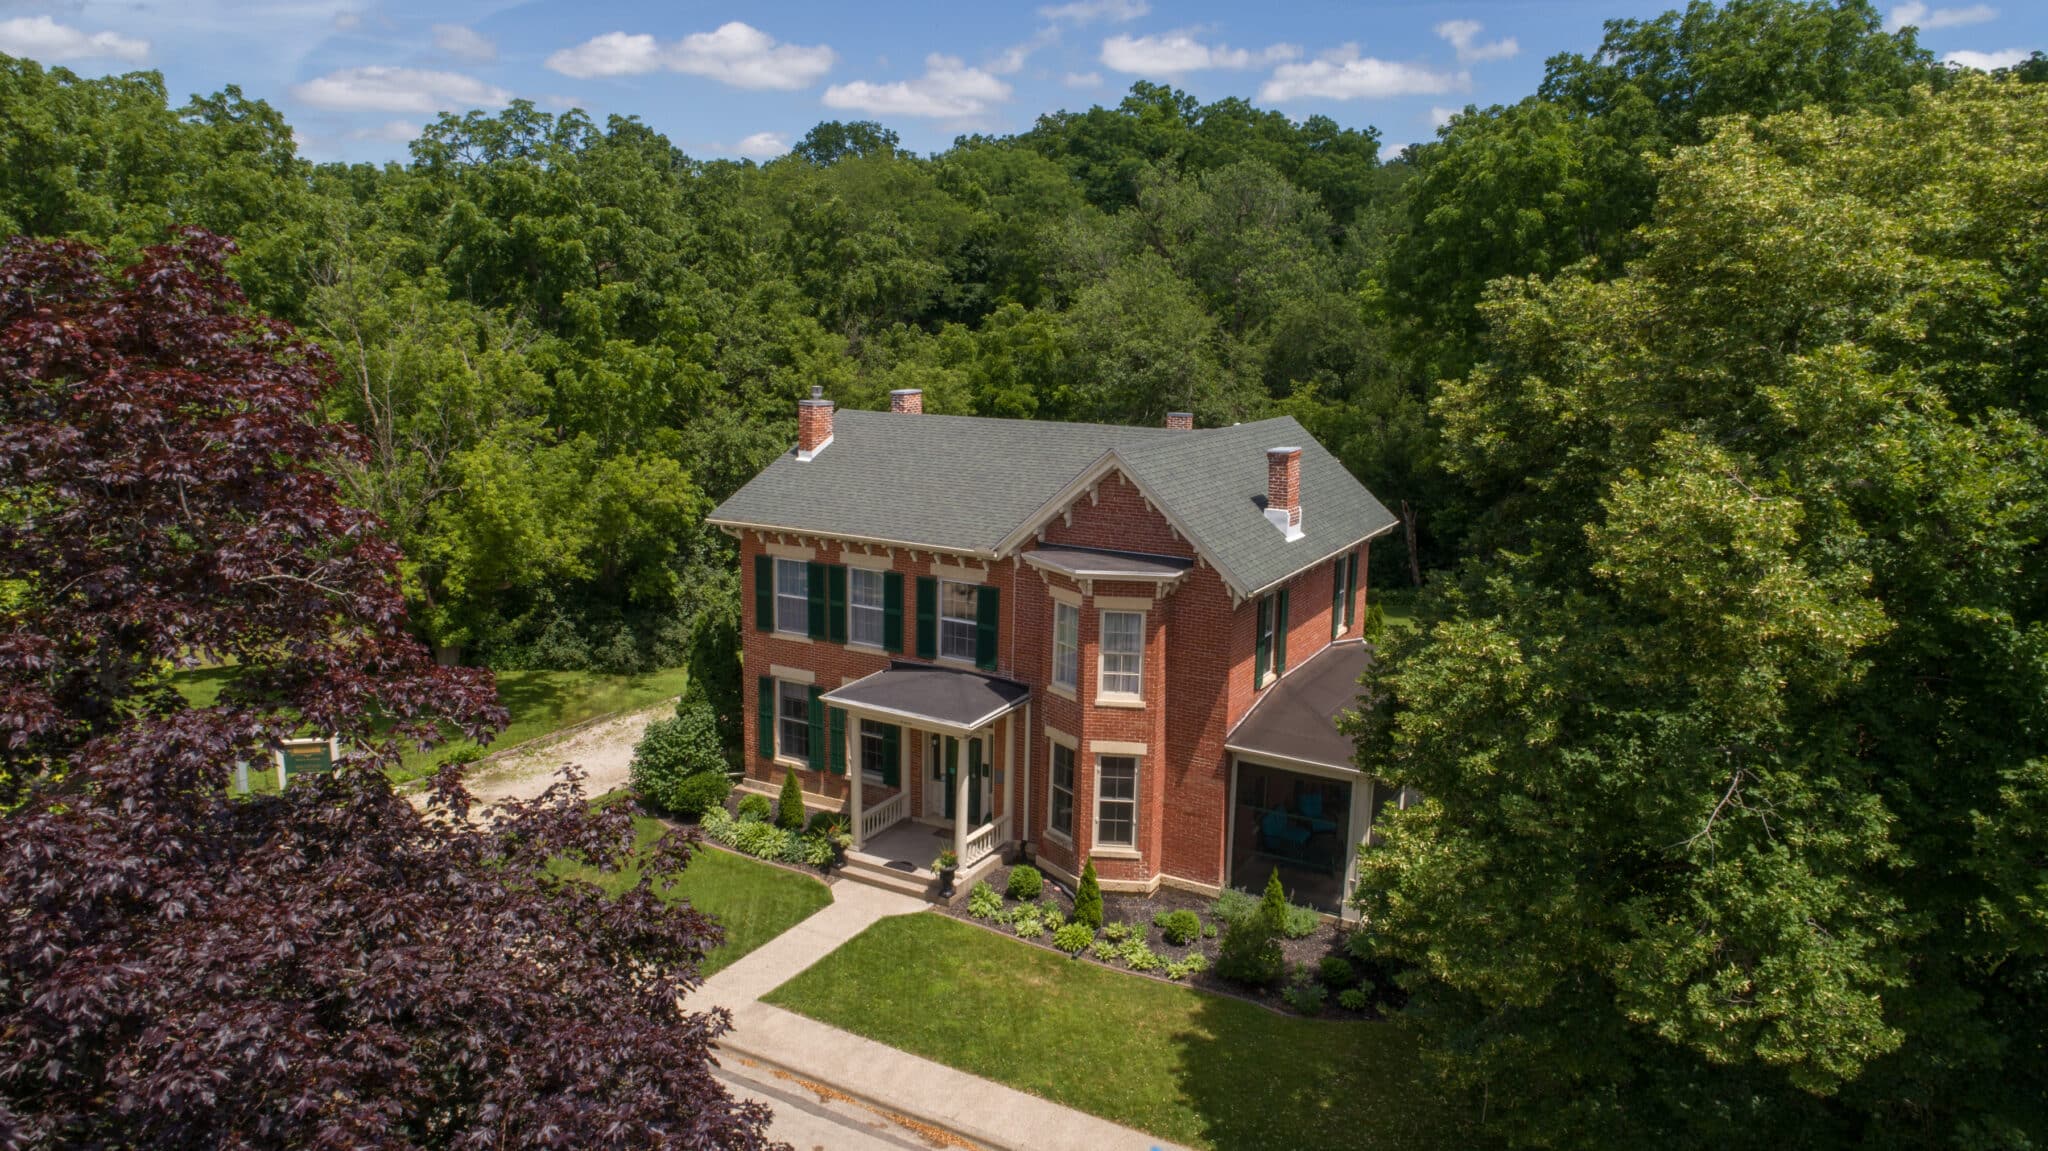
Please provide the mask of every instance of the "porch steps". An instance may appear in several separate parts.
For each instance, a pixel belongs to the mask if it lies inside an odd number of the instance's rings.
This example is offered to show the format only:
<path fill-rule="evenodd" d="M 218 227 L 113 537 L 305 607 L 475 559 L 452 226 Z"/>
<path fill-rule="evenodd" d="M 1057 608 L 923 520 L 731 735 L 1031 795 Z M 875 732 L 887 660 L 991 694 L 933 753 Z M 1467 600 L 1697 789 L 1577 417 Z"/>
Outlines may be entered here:
<path fill-rule="evenodd" d="M 937 901 L 937 878 L 928 871 L 904 872 L 864 859 L 850 852 L 840 873 L 844 878 L 879 888 L 933 901 Z"/>

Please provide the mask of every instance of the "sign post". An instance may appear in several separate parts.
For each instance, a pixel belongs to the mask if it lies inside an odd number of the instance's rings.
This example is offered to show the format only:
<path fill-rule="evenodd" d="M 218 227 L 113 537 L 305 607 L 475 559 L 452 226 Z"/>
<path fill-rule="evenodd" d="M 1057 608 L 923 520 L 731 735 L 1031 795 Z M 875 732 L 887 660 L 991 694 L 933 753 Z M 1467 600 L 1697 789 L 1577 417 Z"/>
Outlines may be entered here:
<path fill-rule="evenodd" d="M 332 736 L 324 738 L 306 738 L 285 740 L 275 753 L 280 791 L 287 787 L 291 776 L 305 774 L 320 774 L 334 771 L 339 756 L 338 737 Z"/>

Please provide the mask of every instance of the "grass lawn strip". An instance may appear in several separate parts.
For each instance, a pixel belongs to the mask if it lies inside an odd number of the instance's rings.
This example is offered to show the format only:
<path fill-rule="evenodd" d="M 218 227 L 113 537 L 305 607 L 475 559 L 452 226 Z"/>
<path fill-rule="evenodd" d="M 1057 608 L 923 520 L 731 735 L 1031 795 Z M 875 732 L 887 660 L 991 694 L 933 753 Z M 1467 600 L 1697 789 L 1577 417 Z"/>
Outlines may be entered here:
<path fill-rule="evenodd" d="M 826 884 L 796 872 L 707 846 L 698 849 L 680 876 L 655 877 L 654 890 L 666 900 L 688 898 L 694 907 L 714 915 L 726 930 L 726 942 L 707 956 L 699 972 L 707 977 L 754 950 L 833 901 Z M 600 873 L 591 868 L 565 863 L 558 865 L 558 873 L 587 879 L 614 895 L 640 882 L 638 864 L 614 873 Z M 644 849 L 668 830 L 658 819 L 635 817 L 636 847 Z"/>
<path fill-rule="evenodd" d="M 1464 1144 L 1419 1079 L 1414 1047 L 1403 1033 L 1385 1024 L 1284 1017 L 1253 1004 L 1079 962 L 937 914 L 919 914 L 882 920 L 766 997 L 765 1001 L 868 1038 L 1164 1138 L 1200 1147 L 1300 1149 L 1434 1148 Z"/>

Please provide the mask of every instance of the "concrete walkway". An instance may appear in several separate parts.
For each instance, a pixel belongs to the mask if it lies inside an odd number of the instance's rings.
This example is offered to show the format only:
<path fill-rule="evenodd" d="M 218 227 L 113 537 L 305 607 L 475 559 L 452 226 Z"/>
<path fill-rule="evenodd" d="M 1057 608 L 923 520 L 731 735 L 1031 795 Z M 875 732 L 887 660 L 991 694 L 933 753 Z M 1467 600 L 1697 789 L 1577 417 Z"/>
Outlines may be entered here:
<path fill-rule="evenodd" d="M 921 900 L 848 881 L 833 886 L 834 903 L 709 979 L 692 1005 L 716 1004 L 732 1011 L 735 1028 L 720 1044 L 724 1049 L 784 1073 L 801 1083 L 849 1096 L 893 1116 L 907 1129 L 935 1128 L 955 1146 L 976 1146 L 997 1151 L 1181 1151 L 1143 1133 L 834 1028 L 758 1000 L 884 916 L 929 912 Z"/>

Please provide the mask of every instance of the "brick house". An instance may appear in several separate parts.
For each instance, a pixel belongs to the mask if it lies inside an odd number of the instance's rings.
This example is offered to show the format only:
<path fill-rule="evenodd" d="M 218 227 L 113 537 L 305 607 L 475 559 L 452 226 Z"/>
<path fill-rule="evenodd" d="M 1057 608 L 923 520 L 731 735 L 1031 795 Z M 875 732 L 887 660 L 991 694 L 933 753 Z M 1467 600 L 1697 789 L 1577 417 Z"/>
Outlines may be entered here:
<path fill-rule="evenodd" d="M 893 393 L 890 412 L 840 411 L 816 392 L 799 406 L 799 441 L 717 509 L 709 519 L 741 542 L 747 788 L 771 792 L 793 771 L 814 808 L 849 812 L 856 840 L 848 871 L 918 889 L 939 849 L 957 851 L 965 881 L 1019 852 L 1070 885 L 1090 857 L 1106 889 L 1148 891 L 1163 883 L 1209 893 L 1227 885 L 1257 889 L 1276 867 L 1297 899 L 1337 912 L 1353 880 L 1355 853 L 1387 791 L 1359 772 L 1333 719 L 1350 704 L 1368 655 L 1362 637 L 1369 543 L 1397 520 L 1291 417 L 1203 430 L 1182 413 L 1153 428 L 923 415 L 916 390 Z"/>

